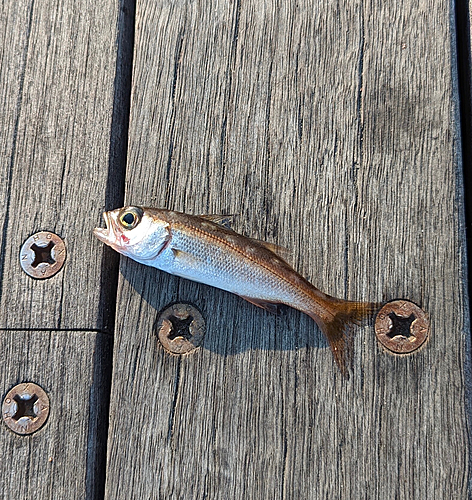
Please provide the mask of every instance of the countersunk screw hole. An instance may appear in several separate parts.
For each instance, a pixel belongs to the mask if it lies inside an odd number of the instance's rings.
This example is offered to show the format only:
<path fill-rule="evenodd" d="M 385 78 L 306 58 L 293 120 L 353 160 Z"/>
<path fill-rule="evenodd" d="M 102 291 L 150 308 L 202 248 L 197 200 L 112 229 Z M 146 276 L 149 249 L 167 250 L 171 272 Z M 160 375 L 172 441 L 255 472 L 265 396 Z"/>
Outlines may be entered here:
<path fill-rule="evenodd" d="M 165 308 L 160 314 L 155 325 L 160 343 L 167 352 L 178 355 L 192 352 L 201 344 L 205 331 L 205 322 L 201 314 L 197 308 L 190 304 L 186 303 L 175 303 Z"/>
<path fill-rule="evenodd" d="M 396 299 L 384 304 L 377 314 L 375 321 L 375 334 L 380 344 L 391 354 L 404 356 L 418 350 L 425 345 L 429 337 L 430 329 L 430 322 L 428 314 L 420 307 L 411 301 L 404 299 Z"/>
<path fill-rule="evenodd" d="M 35 411 L 34 406 L 38 400 L 38 396 L 35 394 L 28 398 L 22 397 L 17 394 L 12 398 L 16 401 L 18 410 L 16 412 L 12 417 L 13 420 L 17 421 L 24 417 L 27 417 L 34 420 L 38 416 Z"/>
<path fill-rule="evenodd" d="M 52 277 L 61 270 L 66 258 L 66 249 L 64 241 L 57 235 L 49 231 L 40 231 L 30 236 L 23 244 L 20 250 L 20 265 L 24 272 L 34 279 L 46 279 Z"/>
<path fill-rule="evenodd" d="M 190 314 L 187 318 L 181 319 L 174 316 L 170 316 L 169 319 L 172 325 L 171 331 L 167 336 L 169 340 L 174 340 L 180 336 L 186 340 L 190 340 L 193 336 L 190 332 L 190 326 L 194 319 Z"/>
<path fill-rule="evenodd" d="M 55 245 L 51 240 L 48 245 L 44 247 L 36 245 L 35 243 L 31 246 L 31 250 L 35 253 L 35 258 L 31 265 L 36 269 L 39 264 L 44 263 L 51 265 L 55 264 L 55 261 L 51 254 L 52 250 Z"/>
<path fill-rule="evenodd" d="M 41 428 L 45 423 L 49 414 L 49 398 L 43 389 L 32 381 L 15 385 L 5 396 L 2 405 L 2 414 L 4 422 L 8 428 L 17 434 L 22 435 L 32 434 Z"/>
<path fill-rule="evenodd" d="M 389 333 L 387 333 L 387 336 L 392 339 L 397 336 L 402 336 L 406 338 L 415 337 L 411 332 L 411 326 L 413 322 L 417 317 L 413 314 L 406 318 L 398 315 L 392 312 L 388 315 L 392 322 L 392 327 Z"/>

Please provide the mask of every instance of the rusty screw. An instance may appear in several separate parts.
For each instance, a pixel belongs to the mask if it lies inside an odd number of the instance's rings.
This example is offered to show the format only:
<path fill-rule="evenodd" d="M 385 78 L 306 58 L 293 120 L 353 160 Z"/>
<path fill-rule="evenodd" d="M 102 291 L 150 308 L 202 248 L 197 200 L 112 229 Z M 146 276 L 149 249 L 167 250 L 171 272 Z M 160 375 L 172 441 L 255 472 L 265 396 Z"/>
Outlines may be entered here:
<path fill-rule="evenodd" d="M 391 353 L 400 354 L 407 354 L 417 350 L 426 342 L 429 336 L 429 319 L 427 314 L 417 305 L 407 300 L 394 300 L 384 305 L 377 315 L 375 322 L 375 330 L 378 341 Z"/>
<path fill-rule="evenodd" d="M 64 242 L 61 238 L 52 232 L 43 231 L 34 234 L 25 241 L 20 252 L 20 263 L 23 270 L 30 276 L 37 279 L 45 279 L 54 276 L 63 266 L 66 256 L 66 250 Z"/>
<path fill-rule="evenodd" d="M 34 433 L 44 425 L 48 417 L 49 411 L 49 399 L 44 390 L 36 384 L 32 383 L 22 383 L 13 387 L 4 398 L 2 409 L 3 419 L 6 425 L 14 432 L 21 435 L 26 435 Z"/>
<path fill-rule="evenodd" d="M 178 303 L 168 307 L 160 314 L 157 324 L 157 332 L 159 340 L 165 350 L 173 354 L 183 354 L 191 352 L 199 346 L 202 341 L 205 331 L 205 322 L 200 312 L 193 305 L 182 303 Z"/>

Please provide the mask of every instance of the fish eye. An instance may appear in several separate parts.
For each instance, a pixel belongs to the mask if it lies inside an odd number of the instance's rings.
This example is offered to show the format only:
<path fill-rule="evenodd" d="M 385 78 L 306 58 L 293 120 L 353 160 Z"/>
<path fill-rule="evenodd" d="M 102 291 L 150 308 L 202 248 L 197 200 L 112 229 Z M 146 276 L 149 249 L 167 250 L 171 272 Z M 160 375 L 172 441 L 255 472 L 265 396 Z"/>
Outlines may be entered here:
<path fill-rule="evenodd" d="M 141 220 L 143 214 L 142 210 L 136 207 L 132 207 L 124 210 L 119 216 L 119 220 L 123 228 L 130 230 L 134 228 L 138 225 Z"/>

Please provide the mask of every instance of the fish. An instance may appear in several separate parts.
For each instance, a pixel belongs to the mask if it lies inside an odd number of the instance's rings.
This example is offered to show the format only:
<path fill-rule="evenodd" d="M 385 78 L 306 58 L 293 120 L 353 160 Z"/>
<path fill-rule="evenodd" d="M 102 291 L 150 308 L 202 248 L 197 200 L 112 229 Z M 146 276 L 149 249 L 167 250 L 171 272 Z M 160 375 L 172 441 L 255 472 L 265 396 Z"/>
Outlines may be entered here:
<path fill-rule="evenodd" d="M 136 206 L 128 206 L 102 213 L 107 228 L 94 228 L 94 236 L 121 254 L 138 262 L 181 277 L 234 293 L 252 304 L 275 313 L 279 304 L 283 304 L 300 311 L 311 317 L 326 337 L 336 362 L 342 374 L 347 378 L 352 367 L 353 327 L 370 318 L 379 305 L 375 303 L 344 300 L 323 293 L 295 270 L 287 261 L 287 250 L 274 244 L 247 237 L 236 232 L 228 226 L 231 216 L 213 215 L 192 215 L 170 210 Z"/>

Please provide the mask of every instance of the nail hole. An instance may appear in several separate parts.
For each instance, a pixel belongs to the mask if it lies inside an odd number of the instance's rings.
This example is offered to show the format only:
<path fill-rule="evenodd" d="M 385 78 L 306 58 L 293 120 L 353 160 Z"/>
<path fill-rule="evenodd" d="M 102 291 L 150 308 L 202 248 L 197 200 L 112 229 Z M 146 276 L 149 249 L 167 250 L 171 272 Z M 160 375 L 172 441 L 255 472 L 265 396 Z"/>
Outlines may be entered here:
<path fill-rule="evenodd" d="M 179 337 L 183 337 L 187 341 L 193 337 L 190 331 L 190 326 L 194 319 L 190 314 L 187 318 L 183 319 L 178 318 L 174 316 L 170 316 L 169 319 L 172 325 L 172 329 L 168 335 L 168 340 L 174 340 Z"/>
<path fill-rule="evenodd" d="M 55 246 L 53 242 L 49 242 L 47 246 L 41 247 L 35 244 L 32 245 L 31 248 L 35 254 L 35 258 L 31 265 L 33 268 L 37 268 L 38 264 L 45 263 L 51 265 L 57 262 L 53 258 L 51 254 L 53 247 Z"/>
<path fill-rule="evenodd" d="M 24 417 L 27 417 L 33 420 L 38 416 L 34 410 L 34 406 L 39 397 L 34 394 L 30 397 L 26 398 L 22 398 L 21 396 L 17 394 L 12 398 L 16 401 L 18 409 L 13 417 L 12 416 L 13 420 L 17 421 Z"/>
<path fill-rule="evenodd" d="M 406 338 L 415 337 L 411 333 L 411 326 L 416 317 L 413 313 L 407 318 L 396 315 L 393 311 L 388 315 L 392 322 L 392 327 L 390 331 L 387 335 L 391 339 L 397 336 L 402 336 Z"/>

